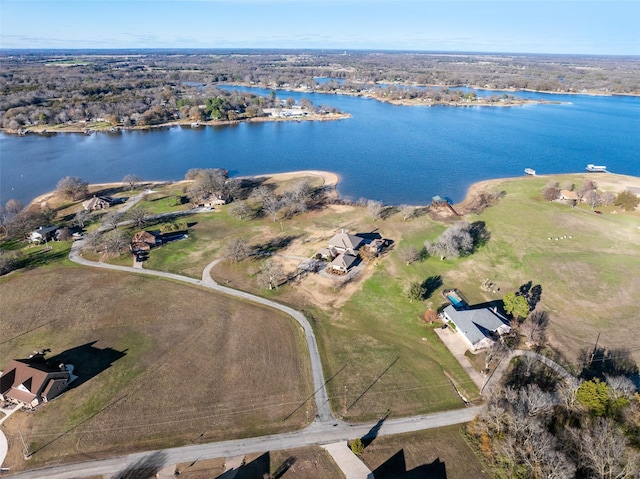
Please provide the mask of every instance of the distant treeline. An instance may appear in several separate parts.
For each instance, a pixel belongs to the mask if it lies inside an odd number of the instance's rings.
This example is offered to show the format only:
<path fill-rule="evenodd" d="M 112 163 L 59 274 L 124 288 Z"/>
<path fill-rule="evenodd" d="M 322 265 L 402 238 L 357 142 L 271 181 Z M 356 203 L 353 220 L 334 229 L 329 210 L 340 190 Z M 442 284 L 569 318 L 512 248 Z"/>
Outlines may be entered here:
<path fill-rule="evenodd" d="M 273 96 L 261 97 L 246 93 L 231 93 L 216 89 L 210 85 L 233 82 L 272 88 L 294 88 L 309 91 L 358 93 L 365 92 L 384 99 L 428 97 L 435 101 L 457 101 L 464 93 L 447 89 L 453 86 L 496 89 L 528 89 L 548 92 L 618 94 L 640 94 L 640 63 L 633 57 L 562 56 L 477 54 L 449 54 L 351 51 L 343 52 L 246 50 L 242 51 L 142 51 L 136 52 L 66 52 L 6 51 L 0 55 L 0 121 L 3 128 L 18 129 L 34 125 L 50 125 L 88 121 L 103 121 L 123 126 L 156 124 L 179 119 L 202 120 L 213 118 L 230 120 L 262 115 L 262 108 L 280 105 Z M 418 85 L 439 86 L 435 89 L 413 88 Z M 318 82 L 317 78 L 331 79 Z"/>

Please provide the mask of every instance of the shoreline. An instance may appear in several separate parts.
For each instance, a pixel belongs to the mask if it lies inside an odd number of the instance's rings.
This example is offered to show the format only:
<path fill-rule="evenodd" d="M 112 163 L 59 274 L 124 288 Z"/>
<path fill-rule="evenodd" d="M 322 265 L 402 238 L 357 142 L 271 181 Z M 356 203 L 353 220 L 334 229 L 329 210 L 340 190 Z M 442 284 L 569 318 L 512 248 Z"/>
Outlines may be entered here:
<path fill-rule="evenodd" d="M 270 173 L 232 177 L 229 179 L 252 179 L 265 178 L 283 181 L 292 178 L 308 176 L 314 176 L 322 178 L 324 188 L 329 195 L 335 199 L 340 197 L 336 187 L 341 179 L 339 175 L 333 172 L 320 170 L 299 170 L 290 172 Z M 42 207 L 49 201 L 56 197 L 56 190 L 53 190 L 36 197 L 29 202 L 25 209 L 38 206 Z M 167 180 L 144 180 L 139 183 L 149 188 L 156 185 L 188 183 L 193 180 L 179 180 L 175 181 Z M 108 188 L 124 187 L 126 185 L 122 182 L 108 182 L 104 183 L 90 183 L 88 186 L 90 191 Z"/>
<path fill-rule="evenodd" d="M 177 127 L 196 129 L 210 127 L 236 125 L 244 123 L 287 122 L 320 121 L 336 121 L 351 118 L 351 113 L 330 113 L 322 114 L 312 113 L 301 117 L 259 117 L 235 120 L 213 120 L 203 121 L 179 120 L 155 125 L 135 126 L 127 127 L 119 125 L 115 126 L 103 124 L 106 122 L 99 122 L 69 125 L 65 124 L 40 126 L 36 125 L 16 130 L 0 128 L 3 133 L 20 137 L 34 134 L 46 136 L 52 136 L 59 133 L 68 133 L 90 135 L 94 133 L 100 133 L 117 134 L 123 131 L 147 131 L 165 129 Z"/>
<path fill-rule="evenodd" d="M 334 172 L 322 170 L 296 170 L 287 172 L 257 174 L 232 177 L 238 180 L 265 178 L 277 181 L 283 181 L 299 177 L 312 176 L 320 177 L 323 181 L 323 187 L 328 195 L 333 199 L 341 199 L 337 187 L 341 179 L 340 175 Z M 510 177 L 485 179 L 470 184 L 466 190 L 462 200 L 453 204 L 459 208 L 473 199 L 473 195 L 503 182 L 528 178 L 546 178 L 562 176 L 569 177 L 579 175 L 595 175 L 588 172 L 575 172 L 573 173 L 565 173 L 537 175 L 533 177 L 526 175 Z M 605 176 L 600 175 L 596 176 L 599 185 L 623 189 L 629 186 L 634 186 L 640 188 L 640 177 L 615 173 L 609 173 Z M 37 206 L 43 206 L 57 195 L 53 190 L 32 199 L 25 209 Z M 157 185 L 186 183 L 192 180 L 148 180 L 139 183 L 151 187 Z M 89 183 L 89 189 L 94 190 L 104 188 L 124 187 L 123 182 L 109 182 L 105 183 Z M 418 208 L 425 207 L 429 205 L 409 205 Z M 384 206 L 399 206 L 394 204 Z"/>

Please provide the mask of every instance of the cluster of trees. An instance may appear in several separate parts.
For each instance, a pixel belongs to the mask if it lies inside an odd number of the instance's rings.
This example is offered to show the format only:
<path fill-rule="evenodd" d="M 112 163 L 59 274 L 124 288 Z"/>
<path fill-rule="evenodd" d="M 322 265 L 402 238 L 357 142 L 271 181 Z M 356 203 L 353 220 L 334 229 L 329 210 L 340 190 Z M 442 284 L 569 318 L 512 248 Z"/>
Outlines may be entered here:
<path fill-rule="evenodd" d="M 9 199 L 4 206 L 0 204 L 0 228 L 6 239 L 20 239 L 28 236 L 28 234 L 39 226 L 48 225 L 54 220 L 56 213 L 52 208 L 35 206 L 26 209 L 20 201 L 13 199 Z"/>
<path fill-rule="evenodd" d="M 598 191 L 598 183 L 594 180 L 587 177 L 577 189 L 572 182 L 567 182 L 563 184 L 556 182 L 550 182 L 543 188 L 542 193 L 543 198 L 548 201 L 558 200 L 561 190 L 575 191 L 579 202 L 585 203 L 593 209 L 599 206 L 608 206 L 613 205 L 622 207 L 626 211 L 634 211 L 640 203 L 640 199 L 636 194 L 629 190 L 624 190 L 616 195 L 610 191 L 602 192 Z"/>
<path fill-rule="evenodd" d="M 233 199 L 239 192 L 241 185 L 239 179 L 229 179 L 227 170 L 217 168 L 205 169 L 196 168 L 188 170 L 184 178 L 191 181 L 190 185 L 187 189 L 186 193 L 190 200 L 195 204 L 209 197 L 214 196 L 227 201 Z"/>
<path fill-rule="evenodd" d="M 448 257 L 452 258 L 456 258 L 470 254 L 479 246 L 484 243 L 490 238 L 490 234 L 482 221 L 470 223 L 464 219 L 455 223 L 446 230 L 437 238 L 433 241 L 425 240 L 423 248 L 419 248 L 413 245 L 405 245 L 398 248 L 397 253 L 399 258 L 408 266 L 429 256 L 438 256 L 443 260 Z M 403 215 L 409 217 L 415 213 L 415 209 L 407 206 L 407 210 L 405 214 L 405 208 L 400 208 Z"/>
<path fill-rule="evenodd" d="M 467 427 L 467 431 L 477 442 L 481 453 L 494 470 L 496 477 L 544 479 L 585 478 L 634 478 L 640 468 L 638 433 L 640 429 L 640 397 L 630 379 L 618 373 L 605 374 L 603 378 L 559 379 L 545 366 L 527 357 L 518 360 L 503 387 L 494 391 L 482 413 Z"/>
<path fill-rule="evenodd" d="M 303 179 L 299 181 L 290 189 L 279 195 L 274 189 L 267 185 L 261 185 L 253 191 L 252 196 L 258 200 L 261 206 L 260 209 L 263 215 L 269 217 L 273 222 L 277 221 L 279 217 L 289 218 L 297 214 L 306 212 L 309 208 L 311 200 L 314 194 L 314 190 L 308 181 Z"/>
<path fill-rule="evenodd" d="M 425 97 L 437 101 L 474 100 L 475 93 L 448 89 L 461 85 L 497 89 L 530 89 L 544 91 L 575 92 L 585 90 L 612 93 L 640 93 L 638 63 L 627 58 L 507 55 L 436 55 L 425 53 L 359 52 L 312 52 L 255 50 L 239 52 L 210 51 L 177 55 L 161 52 L 102 56 L 98 54 L 69 55 L 34 53 L 0 55 L 0 121 L 3 128 L 17 129 L 39 124 L 50 125 L 99 120 L 126 127 L 155 124 L 177 119 L 203 120 L 208 117 L 229 120 L 262 115 L 262 108 L 281 104 L 274 97 L 258 97 L 250 93 L 219 90 L 208 86 L 222 82 L 239 82 L 270 88 L 297 88 L 306 90 L 357 94 L 365 92 L 389 99 Z M 331 77 L 335 81 L 317 82 L 316 77 Z M 492 101 L 510 100 L 501 95 L 488 99 Z M 415 85 L 434 85 L 441 88 L 416 88 Z M 330 107 L 320 106 L 318 110 L 331 111 Z M 80 59 L 76 64 L 63 61 Z"/>
<path fill-rule="evenodd" d="M 455 223 L 446 230 L 437 238 L 433 241 L 425 241 L 424 246 L 427 253 L 432 256 L 439 256 L 443 260 L 448 257 L 455 258 L 471 254 L 476 247 L 488 241 L 490 235 L 482 221 L 470 223 L 464 219 Z"/>

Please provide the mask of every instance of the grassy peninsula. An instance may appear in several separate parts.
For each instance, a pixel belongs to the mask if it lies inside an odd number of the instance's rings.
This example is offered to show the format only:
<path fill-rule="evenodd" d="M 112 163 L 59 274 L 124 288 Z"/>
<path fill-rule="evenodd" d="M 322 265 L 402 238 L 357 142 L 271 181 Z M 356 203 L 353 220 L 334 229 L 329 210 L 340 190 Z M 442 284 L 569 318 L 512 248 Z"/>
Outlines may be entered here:
<path fill-rule="evenodd" d="M 252 251 L 270 253 L 219 262 L 211 271 L 215 281 L 285 303 L 305 313 L 316 331 L 334 415 L 353 422 L 375 419 L 389 412 L 393 416 L 407 416 L 461 407 L 460 391 L 472 403 L 480 400 L 478 388 L 434 332 L 442 323 L 424 323 L 424 312 L 441 307 L 443 289 L 458 288 L 472 304 L 496 301 L 528 281 L 542 285 L 541 306 L 551 315 L 547 353 L 571 371 L 579 372 L 585 351 L 591 351 L 599 334 L 599 346 L 640 362 L 640 342 L 632 322 L 640 297 L 635 271 L 640 270 L 640 213 L 613 206 L 599 207 L 599 215 L 586 205 L 544 200 L 541 192 L 549 182 L 579 185 L 586 179 L 597 179 L 599 191 L 617 193 L 629 187 L 640 187 L 640 178 L 610 174 L 591 176 L 583 174 L 493 180 L 474 185 L 455 210 L 471 222 L 481 222 L 490 236 L 470 254 L 459 258 L 423 257 L 408 264 L 399 253 L 407 246 L 421 248 L 425 240 L 433 240 L 460 218 L 447 210 L 426 205 L 413 208 L 410 216 L 403 207 L 385 206 L 374 216 L 371 206 L 339 201 L 335 196 L 336 176 L 306 172 L 295 175 L 268 175 L 244 180 L 238 197 L 249 209 L 239 216 L 232 203 L 183 217 L 189 237 L 151 250 L 143 267 L 200 278 L 206 264 L 228 255 L 228 245 L 241 238 Z M 113 353 L 109 366 L 34 414 L 14 414 L 3 426 L 10 440 L 10 453 L 4 464 L 14 471 L 46 464 L 132 451 L 286 431 L 303 427 L 315 417 L 311 402 L 288 417 L 311 392 L 308 358 L 301 334 L 290 319 L 271 310 L 175 282 L 81 267 L 66 260 L 71 241 L 34 246 L 4 241 L 1 248 L 23 251 L 25 267 L 0 278 L 3 313 L 0 364 L 48 346 L 51 356 L 82 345 Z M 350 233 L 378 233 L 393 243 L 348 282 L 298 270 L 302 258 L 311 258 L 341 228 Z M 95 186 L 91 192 L 130 197 L 149 189 L 138 205 L 154 214 L 187 211 L 192 206 L 181 200 L 189 183 L 137 185 L 132 192 L 124 185 Z M 304 211 L 263 213 L 257 189 L 284 196 L 298 186 L 305 179 L 312 193 Z M 59 224 L 69 222 L 81 204 L 51 195 L 37 201 L 55 210 Z M 405 295 L 408 284 L 438 277 L 437 285 L 423 300 L 412 301 Z M 287 280 L 270 290 L 259 278 L 268 260 L 278 264 Z M 131 254 L 109 257 L 88 251 L 90 258 L 131 265 Z M 35 453 L 29 464 L 22 460 L 18 429 Z M 92 231 L 108 212 L 94 212 L 85 230 Z M 478 209 L 478 198 L 485 194 L 495 199 L 490 206 Z M 161 225 L 151 219 L 143 228 L 151 231 Z M 137 229 L 122 227 L 129 236 Z M 372 449 L 370 463 L 377 461 Z"/>

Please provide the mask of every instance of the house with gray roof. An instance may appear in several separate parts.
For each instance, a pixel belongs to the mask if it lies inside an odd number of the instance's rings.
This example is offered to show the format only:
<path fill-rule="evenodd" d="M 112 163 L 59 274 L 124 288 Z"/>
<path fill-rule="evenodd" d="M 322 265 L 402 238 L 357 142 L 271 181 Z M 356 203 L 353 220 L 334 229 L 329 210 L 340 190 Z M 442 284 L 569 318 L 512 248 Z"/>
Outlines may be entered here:
<path fill-rule="evenodd" d="M 346 273 L 357 260 L 357 256 L 352 255 L 348 253 L 344 253 L 337 256 L 329 265 L 329 267 L 339 272 Z"/>
<path fill-rule="evenodd" d="M 356 255 L 355 251 L 361 246 L 365 239 L 356 235 L 350 235 L 343 230 L 337 234 L 329 240 L 329 250 L 335 250 L 338 254 L 347 253 L 352 255 Z"/>
<path fill-rule="evenodd" d="M 41 243 L 55 239 L 56 232 L 58 231 L 58 226 L 40 226 L 39 228 L 31 232 L 29 237 L 29 241 L 33 243 Z"/>
<path fill-rule="evenodd" d="M 457 309 L 450 305 L 444 309 L 442 314 L 445 320 L 451 323 L 461 335 L 472 351 L 490 347 L 497 338 L 511 330 L 508 320 L 498 313 L 496 309 L 485 308 L 471 309 Z"/>

